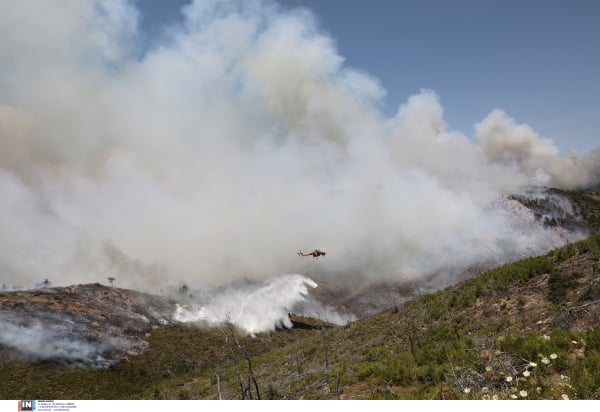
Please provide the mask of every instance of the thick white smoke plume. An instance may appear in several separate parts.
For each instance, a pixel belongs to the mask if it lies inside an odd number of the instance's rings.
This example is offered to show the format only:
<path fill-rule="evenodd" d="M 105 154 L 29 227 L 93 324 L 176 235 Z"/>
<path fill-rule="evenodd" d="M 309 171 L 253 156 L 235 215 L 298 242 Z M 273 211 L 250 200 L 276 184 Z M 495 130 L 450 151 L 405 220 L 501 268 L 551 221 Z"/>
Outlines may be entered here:
<path fill-rule="evenodd" d="M 505 112 L 498 110 L 494 110 L 481 122 L 476 125 L 476 131 L 481 143 L 482 151 L 488 160 L 505 164 L 513 164 L 518 170 L 530 174 L 537 174 L 540 179 L 540 183 L 559 188 L 579 188 L 591 186 L 598 183 L 600 178 L 600 149 L 596 149 L 583 157 L 579 157 L 576 152 L 570 152 L 562 156 L 552 140 L 540 136 L 527 125 L 518 125 Z"/>
<path fill-rule="evenodd" d="M 193 300 L 202 303 L 193 303 L 183 306 L 178 306 L 174 319 L 183 322 L 193 322 L 210 326 L 214 326 L 229 323 L 252 335 L 263 332 L 272 331 L 277 327 L 292 328 L 292 323 L 289 317 L 290 311 L 300 303 L 305 301 L 310 288 L 316 288 L 317 284 L 310 279 L 300 275 L 285 275 L 260 284 L 248 283 L 229 287 L 198 296 L 194 296 Z"/>
<path fill-rule="evenodd" d="M 393 118 L 385 118 L 378 109 L 385 92 L 374 77 L 344 65 L 332 39 L 320 32 L 307 11 L 285 11 L 269 1 L 197 1 L 183 9 L 184 24 L 172 28 L 158 41 L 142 50 L 135 2 L 123 0 L 40 2 L 0 0 L 0 281 L 9 285 L 32 285 L 47 277 L 55 285 L 101 281 L 113 275 L 120 286 L 155 291 L 166 282 L 182 282 L 202 288 L 217 287 L 244 278 L 259 280 L 282 273 L 358 275 L 371 280 L 423 276 L 452 267 L 499 261 L 516 254 L 542 250 L 569 240 L 560 233 L 541 227 L 526 231 L 512 215 L 492 205 L 507 194 L 520 193 L 526 186 L 543 184 L 579 188 L 599 181 L 600 152 L 561 155 L 553 142 L 496 110 L 476 126 L 477 142 L 447 127 L 439 97 L 427 89 L 409 98 Z M 317 261 L 295 255 L 299 248 L 327 247 L 327 258 Z M 288 289 L 293 295 L 304 282 L 294 278 Z"/>
<path fill-rule="evenodd" d="M 0 319 L 0 327 L 2 331 L 0 335 L 0 344 L 16 350 L 31 358 L 46 360 L 51 360 L 73 365 L 90 365 L 98 367 L 107 367 L 119 361 L 104 358 L 103 354 L 120 346 L 110 343 L 110 339 L 106 342 L 94 343 L 62 334 L 55 334 L 40 324 L 28 325 L 20 325 Z"/>

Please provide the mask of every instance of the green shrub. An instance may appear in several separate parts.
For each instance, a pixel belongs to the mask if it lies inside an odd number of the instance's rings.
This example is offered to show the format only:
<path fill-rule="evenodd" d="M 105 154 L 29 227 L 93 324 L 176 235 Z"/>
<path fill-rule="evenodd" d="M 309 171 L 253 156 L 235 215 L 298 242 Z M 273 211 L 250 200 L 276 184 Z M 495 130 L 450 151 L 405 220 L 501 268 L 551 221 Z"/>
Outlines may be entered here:
<path fill-rule="evenodd" d="M 561 262 L 566 260 L 574 256 L 577 252 L 576 248 L 575 248 L 574 244 L 569 244 L 559 249 L 556 255 L 557 262 Z"/>
<path fill-rule="evenodd" d="M 476 291 L 472 288 L 467 286 L 455 292 L 450 303 L 450 307 L 458 309 L 469 308 L 475 304 L 477 296 L 476 295 Z"/>
<path fill-rule="evenodd" d="M 488 290 L 505 292 L 509 290 L 512 286 L 516 285 L 525 286 L 530 279 L 547 273 L 551 273 L 555 270 L 555 266 L 553 262 L 545 256 L 537 256 L 524 259 L 520 261 L 491 270 L 484 274 L 475 282 L 484 282 L 487 286 Z M 484 295 L 483 289 L 479 294 Z"/>
<path fill-rule="evenodd" d="M 433 364 L 427 364 L 416 369 L 417 380 L 428 389 L 432 388 L 444 381 L 445 375 L 449 369 L 446 364 L 441 364 L 437 365 Z"/>
<path fill-rule="evenodd" d="M 585 340 L 586 344 L 586 351 L 591 352 L 593 351 L 600 352 L 600 327 L 597 327 L 587 332 Z"/>
<path fill-rule="evenodd" d="M 387 367 L 384 374 L 384 378 L 386 381 L 405 386 L 412 384 L 415 376 L 415 368 L 416 366 L 412 357 L 409 353 L 402 353 L 387 363 Z"/>
<path fill-rule="evenodd" d="M 550 335 L 549 350 L 556 352 L 568 352 L 571 348 L 571 341 L 577 338 L 575 335 L 564 329 L 559 327 L 552 328 Z"/>
<path fill-rule="evenodd" d="M 551 272 L 548 282 L 549 290 L 549 300 L 554 303 L 558 304 L 565 301 L 567 297 L 567 293 L 568 289 L 572 288 L 576 283 L 574 274 L 568 274 L 562 273 L 558 271 Z"/>
<path fill-rule="evenodd" d="M 499 345 L 502 350 L 510 353 L 513 357 L 526 359 L 531 361 L 537 359 L 538 353 L 544 353 L 546 349 L 545 342 L 541 336 L 533 335 L 526 336 L 509 336 L 499 342 Z"/>
<path fill-rule="evenodd" d="M 572 370 L 572 374 L 570 378 L 572 387 L 581 399 L 600 399 L 600 353 L 596 351 L 595 352 L 588 354 L 578 366 Z"/>
<path fill-rule="evenodd" d="M 358 380 L 367 380 L 375 384 L 379 384 L 383 382 L 383 365 L 379 362 L 363 362 L 352 366 Z"/>
<path fill-rule="evenodd" d="M 442 302 L 438 299 L 432 300 L 434 299 L 429 299 L 426 303 L 428 312 L 432 320 L 439 320 L 446 311 L 446 310 Z"/>

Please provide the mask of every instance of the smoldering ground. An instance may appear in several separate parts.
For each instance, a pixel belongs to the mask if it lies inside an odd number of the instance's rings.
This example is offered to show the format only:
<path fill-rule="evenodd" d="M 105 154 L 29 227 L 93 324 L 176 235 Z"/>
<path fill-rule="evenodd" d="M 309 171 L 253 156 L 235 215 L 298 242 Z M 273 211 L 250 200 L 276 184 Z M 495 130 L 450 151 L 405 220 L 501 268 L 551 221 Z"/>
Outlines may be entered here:
<path fill-rule="evenodd" d="M 128 350 L 134 347 L 140 352 L 146 349 L 147 342 L 133 338 L 118 338 L 111 336 L 104 336 L 100 341 L 89 341 L 77 334 L 62 334 L 52 330 L 50 325 L 45 324 L 23 325 L 16 323 L 0 320 L 0 326 L 2 330 L 0 337 L 0 344 L 18 351 L 29 358 L 52 361 L 71 366 L 81 366 L 88 365 L 101 368 L 109 367 L 121 361 L 110 356 L 114 352 Z"/>
<path fill-rule="evenodd" d="M 445 124 L 440 97 L 432 90 L 415 91 L 391 118 L 379 111 L 386 90 L 376 79 L 361 70 L 346 66 L 331 37 L 321 31 L 309 11 L 285 10 L 272 1 L 196 1 L 181 9 L 185 19 L 148 45 L 138 29 L 141 16 L 134 1 L 62 1 L 60 8 L 49 2 L 0 1 L 0 209 L 0 275 L 5 284 L 32 285 L 47 277 L 56 285 L 95 282 L 113 275 L 120 286 L 152 291 L 183 282 L 203 289 L 223 286 L 247 277 L 258 282 L 286 273 L 344 276 L 353 272 L 363 283 L 406 277 L 417 279 L 455 267 L 468 267 L 479 262 L 500 262 L 520 255 L 541 252 L 582 236 L 540 226 L 522 227 L 519 218 L 497 202 L 506 195 L 522 193 L 533 184 L 569 188 L 585 187 L 599 182 L 600 152 L 561 154 L 554 143 L 497 109 L 476 124 L 476 142 Z M 315 268 L 296 255 L 298 248 L 327 247 L 328 255 Z"/>
<path fill-rule="evenodd" d="M 148 350 L 151 346 L 144 337 L 155 328 L 174 322 L 172 317 L 176 307 L 175 302 L 165 298 L 128 290 L 96 284 L 89 284 L 65 287 L 43 288 L 28 291 L 0 293 L 0 345 L 13 349 L 31 358 L 50 361 L 73 366 L 109 367 Z"/>

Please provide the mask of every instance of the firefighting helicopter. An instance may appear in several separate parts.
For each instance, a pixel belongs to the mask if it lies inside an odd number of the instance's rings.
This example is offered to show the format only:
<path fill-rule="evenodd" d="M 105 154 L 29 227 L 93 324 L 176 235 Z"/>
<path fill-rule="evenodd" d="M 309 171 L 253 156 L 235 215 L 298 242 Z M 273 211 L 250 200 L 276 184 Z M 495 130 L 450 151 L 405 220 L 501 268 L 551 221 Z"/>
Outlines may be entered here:
<path fill-rule="evenodd" d="M 304 253 L 300 250 L 298 253 L 299 256 L 312 256 L 313 258 L 317 258 L 321 256 L 325 256 L 326 254 L 325 250 L 323 249 L 315 249 L 314 251 L 306 253 Z"/>

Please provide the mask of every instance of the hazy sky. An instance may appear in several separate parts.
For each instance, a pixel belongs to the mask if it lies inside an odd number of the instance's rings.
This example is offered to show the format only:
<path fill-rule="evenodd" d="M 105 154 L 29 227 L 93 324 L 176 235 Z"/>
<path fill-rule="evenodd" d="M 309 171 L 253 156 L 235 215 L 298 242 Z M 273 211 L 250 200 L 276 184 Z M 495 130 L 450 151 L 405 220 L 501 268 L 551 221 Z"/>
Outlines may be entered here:
<path fill-rule="evenodd" d="M 404 0 L 400 1 L 382 0 L 359 1 L 333 0 L 277 0 L 285 8 L 304 7 L 314 12 L 319 27 L 335 40 L 339 53 L 350 67 L 362 70 L 377 78 L 387 93 L 381 111 L 391 117 L 406 99 L 423 88 L 432 89 L 440 96 L 449 128 L 473 137 L 473 126 L 495 108 L 503 109 L 518 122 L 528 124 L 545 137 L 553 139 L 561 151 L 575 149 L 581 153 L 600 146 L 598 127 L 600 109 L 600 2 L 592 0 L 557 1 L 487 0 Z M 142 12 L 141 28 L 145 33 L 156 39 L 165 26 L 182 18 L 178 9 L 189 1 L 137 0 Z"/>

